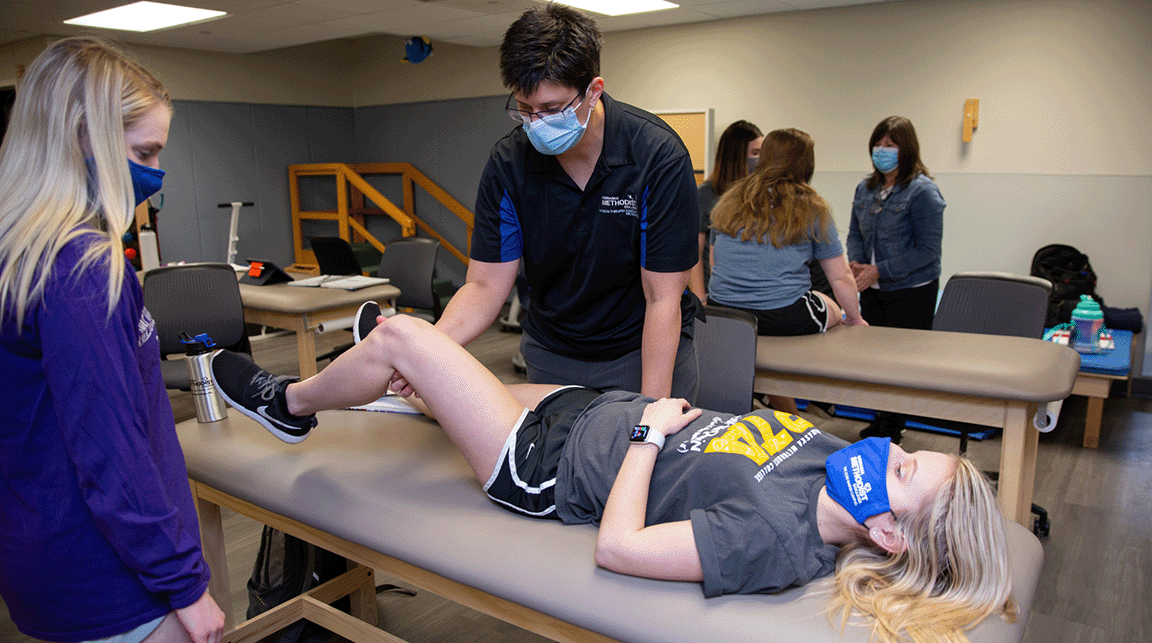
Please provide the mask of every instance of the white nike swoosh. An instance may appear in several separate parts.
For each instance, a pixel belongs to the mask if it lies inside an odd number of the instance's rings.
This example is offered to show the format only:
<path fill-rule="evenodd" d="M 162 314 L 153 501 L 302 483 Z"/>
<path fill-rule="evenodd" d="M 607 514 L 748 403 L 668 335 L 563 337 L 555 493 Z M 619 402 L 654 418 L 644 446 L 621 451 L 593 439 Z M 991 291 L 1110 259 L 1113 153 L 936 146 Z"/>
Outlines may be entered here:
<path fill-rule="evenodd" d="M 535 443 L 531 443 L 528 450 L 526 452 L 525 457 L 527 457 L 531 452 L 535 445 Z"/>
<path fill-rule="evenodd" d="M 267 405 L 264 405 L 257 407 L 256 412 L 261 416 L 276 424 L 280 428 L 282 425 L 277 419 L 269 415 L 266 411 L 268 407 Z"/>

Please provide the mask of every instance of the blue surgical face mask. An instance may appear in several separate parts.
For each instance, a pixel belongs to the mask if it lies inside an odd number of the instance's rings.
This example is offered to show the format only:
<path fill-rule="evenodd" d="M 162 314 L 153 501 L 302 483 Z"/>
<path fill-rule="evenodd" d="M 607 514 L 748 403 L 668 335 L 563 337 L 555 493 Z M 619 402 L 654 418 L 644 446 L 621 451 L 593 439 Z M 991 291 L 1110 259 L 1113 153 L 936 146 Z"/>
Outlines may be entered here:
<path fill-rule="evenodd" d="M 848 511 L 858 523 L 863 524 L 867 518 L 890 511 L 886 481 L 891 439 L 874 437 L 865 439 L 838 450 L 826 459 L 826 487 L 829 496 Z"/>
<path fill-rule="evenodd" d="M 591 110 L 585 123 L 581 124 L 575 110 L 580 106 L 576 105 L 567 108 L 559 114 L 552 116 L 538 118 L 533 121 L 527 121 L 523 123 L 523 128 L 534 148 L 544 155 L 558 155 L 570 149 L 581 140 L 591 116 Z"/>
<path fill-rule="evenodd" d="M 899 162 L 899 148 L 875 146 L 872 151 L 872 161 L 877 170 L 882 173 L 886 173 L 896 168 Z"/>
<path fill-rule="evenodd" d="M 759 161 L 759 157 L 748 157 L 747 163 L 748 175 L 754 174 Z"/>
<path fill-rule="evenodd" d="M 130 175 L 134 191 L 135 203 L 138 206 L 151 196 L 160 190 L 165 172 L 159 169 L 140 165 L 128 159 Z"/>

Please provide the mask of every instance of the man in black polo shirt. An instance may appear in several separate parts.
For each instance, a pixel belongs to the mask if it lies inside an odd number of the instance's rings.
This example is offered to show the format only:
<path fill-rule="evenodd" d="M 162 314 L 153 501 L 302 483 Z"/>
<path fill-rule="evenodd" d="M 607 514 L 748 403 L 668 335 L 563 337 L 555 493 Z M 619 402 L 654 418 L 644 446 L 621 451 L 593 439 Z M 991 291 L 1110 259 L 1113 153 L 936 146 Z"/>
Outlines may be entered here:
<path fill-rule="evenodd" d="M 697 386 L 696 358 L 692 340 L 695 300 L 685 293 L 689 274 L 696 261 L 698 202 L 689 154 L 677 135 L 658 117 L 610 98 L 599 75 L 600 31 L 591 18 L 564 6 L 550 5 L 526 12 L 506 32 L 499 56 L 503 81 L 512 91 L 507 107 L 512 118 L 522 124 L 494 145 L 479 186 L 466 285 L 454 296 L 437 326 L 462 345 L 471 341 L 492 323 L 509 295 L 522 262 L 531 294 L 521 347 L 531 381 L 637 391 L 656 398 L 672 396 L 694 400 Z"/>

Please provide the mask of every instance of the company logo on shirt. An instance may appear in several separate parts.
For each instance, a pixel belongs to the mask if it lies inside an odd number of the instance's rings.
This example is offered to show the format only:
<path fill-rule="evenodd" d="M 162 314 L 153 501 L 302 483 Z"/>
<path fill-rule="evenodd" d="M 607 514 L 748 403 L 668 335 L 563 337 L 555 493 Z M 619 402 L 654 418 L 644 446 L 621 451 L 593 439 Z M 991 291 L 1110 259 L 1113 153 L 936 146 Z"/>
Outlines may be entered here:
<path fill-rule="evenodd" d="M 138 347 L 143 346 L 155 333 L 156 329 L 154 320 L 147 309 L 143 307 L 138 323 Z"/>
<path fill-rule="evenodd" d="M 744 456 L 756 463 L 760 468 L 754 476 L 757 483 L 821 432 L 803 418 L 775 410 L 770 421 L 756 415 L 738 416 L 722 422 L 717 417 L 705 427 L 696 431 L 690 439 L 681 444 L 678 450 L 682 453 L 701 450 L 705 453 L 719 453 Z"/>
<path fill-rule="evenodd" d="M 617 214 L 635 218 L 638 217 L 637 201 L 634 195 L 629 194 L 624 196 L 616 196 L 602 195 L 601 200 L 600 212 L 603 214 Z"/>

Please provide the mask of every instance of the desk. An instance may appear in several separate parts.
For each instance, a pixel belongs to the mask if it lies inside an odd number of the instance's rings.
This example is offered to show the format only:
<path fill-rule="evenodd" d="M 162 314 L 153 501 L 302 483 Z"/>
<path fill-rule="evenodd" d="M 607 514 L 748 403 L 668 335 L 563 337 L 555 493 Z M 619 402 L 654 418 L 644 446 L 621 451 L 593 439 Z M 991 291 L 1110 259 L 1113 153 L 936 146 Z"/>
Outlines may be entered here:
<path fill-rule="evenodd" d="M 294 331 L 296 335 L 301 379 L 317 374 L 316 359 L 315 328 L 319 323 L 353 315 L 364 301 L 375 300 L 383 307 L 401 293 L 392 285 L 373 286 L 353 291 L 318 287 L 294 287 L 283 284 L 259 286 L 241 283 L 240 290 L 246 322 Z"/>
<path fill-rule="evenodd" d="M 1038 404 L 1063 399 L 1071 393 L 1080 363 L 1078 353 L 1066 347 L 1036 339 L 877 327 L 838 326 L 823 334 L 792 337 L 758 337 L 755 392 L 838 403 L 894 412 L 974 423 L 1003 429 L 998 492 L 1001 507 L 1008 518 L 1028 527 L 1039 435 L 1031 423 Z"/>
<path fill-rule="evenodd" d="M 1109 396 L 1112 382 L 1116 380 L 1126 380 L 1130 379 L 1131 356 L 1133 332 L 1124 330 L 1112 330 L 1115 346 L 1113 350 L 1097 355 L 1082 355 L 1080 369 L 1071 394 L 1087 396 L 1088 400 L 1083 441 L 1083 448 L 1098 448 L 1104 400 Z"/>

